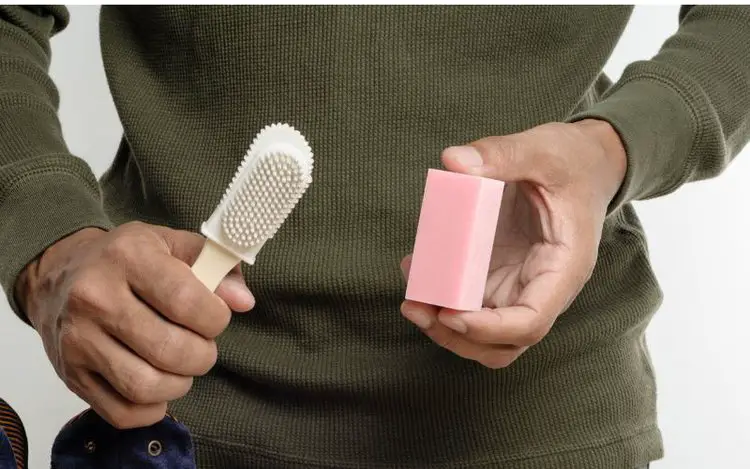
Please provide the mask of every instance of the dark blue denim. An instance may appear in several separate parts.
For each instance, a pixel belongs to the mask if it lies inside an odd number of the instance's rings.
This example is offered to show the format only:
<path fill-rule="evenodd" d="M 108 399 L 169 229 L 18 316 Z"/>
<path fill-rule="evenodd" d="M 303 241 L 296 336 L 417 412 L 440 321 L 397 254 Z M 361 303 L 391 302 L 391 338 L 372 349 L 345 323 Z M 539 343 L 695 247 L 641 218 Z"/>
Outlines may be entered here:
<path fill-rule="evenodd" d="M 10 441 L 4 431 L 0 427 L 0 469 L 18 469 L 15 461 L 15 457 L 13 453 Z"/>
<path fill-rule="evenodd" d="M 196 469 L 193 442 L 187 427 L 170 416 L 166 416 L 162 421 L 149 427 L 126 430 L 117 430 L 91 410 L 87 410 L 70 421 L 61 429 L 54 442 L 51 453 L 51 469 Z M 17 469 L 8 439 L 0 429 L 0 469 Z"/>
<path fill-rule="evenodd" d="M 52 469 L 98 469 L 102 468 L 123 469 L 196 469 L 192 439 L 187 428 L 170 416 L 166 416 L 162 421 L 149 427 L 124 430 L 117 430 L 92 411 L 88 410 L 65 425 L 56 439 L 52 449 Z"/>

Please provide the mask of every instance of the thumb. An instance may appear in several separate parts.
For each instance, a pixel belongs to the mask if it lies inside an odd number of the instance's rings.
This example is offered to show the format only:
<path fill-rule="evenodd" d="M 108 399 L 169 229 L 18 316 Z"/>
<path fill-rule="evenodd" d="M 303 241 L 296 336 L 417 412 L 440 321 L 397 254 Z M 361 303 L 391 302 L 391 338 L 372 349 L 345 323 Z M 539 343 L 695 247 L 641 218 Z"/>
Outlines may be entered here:
<path fill-rule="evenodd" d="M 205 243 L 205 238 L 199 234 L 183 230 L 177 230 L 164 226 L 154 225 L 150 225 L 150 228 L 163 239 L 171 255 L 189 265 L 193 265 L 201 251 Z"/>
<path fill-rule="evenodd" d="M 539 163 L 535 157 L 535 152 L 522 140 L 513 136 L 500 136 L 481 139 L 466 145 L 450 147 L 444 150 L 441 156 L 443 164 L 448 170 L 460 173 L 490 178 L 508 182 L 537 179 Z"/>
<path fill-rule="evenodd" d="M 241 266 L 237 265 L 221 282 L 215 291 L 216 295 L 223 299 L 227 305 L 232 311 L 239 312 L 246 312 L 251 310 L 255 304 L 255 299 L 246 284 L 241 270 Z"/>
<path fill-rule="evenodd" d="M 153 225 L 152 229 L 165 241 L 171 255 L 191 266 L 195 263 L 205 244 L 205 238 L 199 234 L 183 230 L 177 230 L 162 226 Z M 238 263 L 222 281 L 216 289 L 215 294 L 224 300 L 227 305 L 232 311 L 245 312 L 251 310 L 255 303 L 255 299 L 246 284 L 241 271 L 241 267 Z"/>

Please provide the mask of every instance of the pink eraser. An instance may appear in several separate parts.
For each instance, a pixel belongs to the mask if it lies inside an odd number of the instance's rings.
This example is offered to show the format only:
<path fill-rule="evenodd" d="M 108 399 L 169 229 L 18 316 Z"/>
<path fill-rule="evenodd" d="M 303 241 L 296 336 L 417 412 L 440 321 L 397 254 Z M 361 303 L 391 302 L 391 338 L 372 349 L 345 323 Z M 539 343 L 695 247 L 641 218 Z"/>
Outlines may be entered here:
<path fill-rule="evenodd" d="M 481 310 L 504 186 L 503 182 L 491 179 L 434 169 L 429 169 L 427 176 L 406 290 L 406 299 L 462 311 Z"/>

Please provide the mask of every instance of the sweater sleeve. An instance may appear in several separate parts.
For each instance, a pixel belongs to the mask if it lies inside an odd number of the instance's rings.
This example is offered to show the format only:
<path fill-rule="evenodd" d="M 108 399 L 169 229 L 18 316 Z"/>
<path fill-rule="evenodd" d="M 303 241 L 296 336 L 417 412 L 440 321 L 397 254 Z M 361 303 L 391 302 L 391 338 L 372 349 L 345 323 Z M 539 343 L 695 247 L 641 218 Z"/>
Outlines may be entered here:
<path fill-rule="evenodd" d="M 629 201 L 647 199 L 669 194 L 688 182 L 708 179 L 719 175 L 750 140 L 750 6 L 696 6 L 683 6 L 680 11 L 679 27 L 652 59 L 629 64 L 621 77 L 592 108 L 573 116 L 570 122 L 592 117 L 608 121 L 620 135 L 626 149 L 628 161 L 624 183 L 610 205 L 610 213 Z"/>
<path fill-rule="evenodd" d="M 84 161 L 72 155 L 65 144 L 57 115 L 58 101 L 57 89 L 48 74 L 50 59 L 50 38 L 68 25 L 68 10 L 63 7 L 40 7 L 0 6 L 0 280 L 11 307 L 22 319 L 27 320 L 15 301 L 14 290 L 16 279 L 25 266 L 56 241 L 84 227 L 112 228 L 103 209 L 100 188 L 92 171 Z"/>

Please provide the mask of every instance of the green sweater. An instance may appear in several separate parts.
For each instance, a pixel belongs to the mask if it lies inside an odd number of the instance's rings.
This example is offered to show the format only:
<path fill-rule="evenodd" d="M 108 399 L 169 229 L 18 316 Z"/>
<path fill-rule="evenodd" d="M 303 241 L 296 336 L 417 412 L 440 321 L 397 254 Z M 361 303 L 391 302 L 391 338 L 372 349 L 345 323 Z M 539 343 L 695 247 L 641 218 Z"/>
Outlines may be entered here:
<path fill-rule="evenodd" d="M 47 73 L 50 56 L 49 39 L 69 22 L 65 8 L 0 7 L 0 278 L 14 310 L 12 287 L 21 268 L 57 239 L 86 226 L 111 227 L 133 219 L 196 231 L 214 208 L 256 130 L 276 121 L 290 122 L 308 137 L 316 155 L 315 181 L 297 208 L 245 276 L 258 301 L 253 313 L 236 317 L 221 338 L 219 363 L 171 408 L 194 432 L 200 468 L 409 468 L 598 469 L 633 468 L 663 455 L 656 419 L 655 382 L 643 333 L 661 301 L 661 291 L 650 267 L 646 240 L 630 201 L 666 195 L 684 184 L 719 174 L 750 138 L 750 7 L 697 6 L 681 10 L 679 28 L 654 58 L 631 64 L 617 83 L 612 84 L 601 71 L 627 23 L 632 7 L 427 7 L 102 7 L 101 24 L 102 59 L 125 134 L 110 170 L 98 182 L 87 165 L 66 148 L 56 114 L 58 95 Z M 587 115 L 607 119 L 620 131 L 628 153 L 628 174 L 604 227 L 598 265 L 584 290 L 547 337 L 507 369 L 491 370 L 437 347 L 398 313 L 405 292 L 398 261 L 411 250 L 427 167 L 438 167 L 441 149 L 487 136 L 517 132 L 541 123 L 579 119 Z"/>

